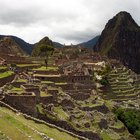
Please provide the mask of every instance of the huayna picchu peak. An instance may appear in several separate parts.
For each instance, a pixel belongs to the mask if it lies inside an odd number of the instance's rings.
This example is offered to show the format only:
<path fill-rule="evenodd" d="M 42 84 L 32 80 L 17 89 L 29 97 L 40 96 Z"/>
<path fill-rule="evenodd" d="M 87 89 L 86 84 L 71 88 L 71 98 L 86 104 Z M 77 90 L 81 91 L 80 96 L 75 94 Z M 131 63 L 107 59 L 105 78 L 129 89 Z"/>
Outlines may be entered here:
<path fill-rule="evenodd" d="M 100 52 L 101 55 L 105 55 L 109 57 L 110 58 L 116 59 L 123 63 L 123 64 L 137 73 L 140 73 L 140 28 L 137 24 L 133 19 L 129 13 L 125 12 L 120 12 L 114 17 L 110 20 L 108 22 L 105 27 L 105 28 L 102 32 L 102 33 L 97 43 L 94 48 L 94 50 Z"/>

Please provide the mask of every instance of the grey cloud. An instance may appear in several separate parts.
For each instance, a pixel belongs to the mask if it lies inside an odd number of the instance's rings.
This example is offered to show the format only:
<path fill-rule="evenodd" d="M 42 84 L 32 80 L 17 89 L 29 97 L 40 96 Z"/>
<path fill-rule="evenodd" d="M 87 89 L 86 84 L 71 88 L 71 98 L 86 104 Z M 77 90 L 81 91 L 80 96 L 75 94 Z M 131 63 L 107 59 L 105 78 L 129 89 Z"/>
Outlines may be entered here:
<path fill-rule="evenodd" d="M 67 20 L 67 18 L 72 19 L 77 18 L 77 16 L 74 12 L 68 11 L 63 10 L 63 7 L 56 9 L 54 8 L 58 6 L 54 4 L 54 6 L 50 7 L 48 7 L 52 5 L 49 5 L 49 0 L 42 0 L 42 2 L 45 2 L 41 4 L 41 2 L 39 3 L 37 3 L 41 0 L 30 0 L 28 3 L 28 0 L 23 0 L 21 3 L 17 0 L 13 0 L 14 3 L 15 1 L 15 6 L 13 6 L 13 3 L 10 7 L 10 2 L 9 0 L 5 0 L 5 2 L 0 2 L 0 10 L 1 8 L 0 17 L 0 24 L 11 24 L 16 26 L 18 25 L 22 26 L 26 26 L 31 24 L 35 24 L 38 23 L 43 24 L 47 23 L 47 25 L 52 24 L 52 22 L 59 22 L 62 20 Z"/>
<path fill-rule="evenodd" d="M 90 40 L 91 39 L 100 34 L 101 33 L 90 29 L 86 29 L 82 31 L 78 31 L 66 32 L 61 35 L 62 34 L 58 35 L 62 38 L 66 38 L 64 39 L 69 40 L 69 44 L 70 42 L 76 44 L 74 43 L 78 43 Z"/>
<path fill-rule="evenodd" d="M 16 0 L 0 0 L 0 30 L 1 30 L 0 34 L 11 34 L 19 36 L 28 41 L 32 43 L 36 42 L 44 36 L 49 36 L 53 40 L 59 41 L 63 43 L 68 43 L 72 42 L 77 43 L 82 42 L 88 40 L 101 33 L 107 21 L 120 11 L 126 11 L 130 12 L 133 17 L 140 26 L 140 20 L 139 16 L 140 10 L 139 8 L 140 2 L 139 0 L 105 0 L 107 1 L 99 0 L 20 0 L 22 1 Z"/>

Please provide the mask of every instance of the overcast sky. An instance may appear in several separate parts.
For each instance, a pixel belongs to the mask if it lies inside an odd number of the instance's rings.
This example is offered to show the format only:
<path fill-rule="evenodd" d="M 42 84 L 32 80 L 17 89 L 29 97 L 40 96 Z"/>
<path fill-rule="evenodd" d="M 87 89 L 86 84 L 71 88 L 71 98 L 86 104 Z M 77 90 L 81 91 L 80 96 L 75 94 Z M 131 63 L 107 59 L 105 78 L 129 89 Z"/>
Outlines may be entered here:
<path fill-rule="evenodd" d="M 57 41 L 61 43 L 67 43 L 65 44 L 73 43 L 73 44 L 89 40 L 99 34 L 100 34 L 108 20 L 118 13 L 120 11 L 128 11 L 133 17 L 136 22 L 140 25 L 140 15 L 139 17 L 140 9 L 140 0 L 0 0 L 0 34 L 7 35 L 15 35 L 21 38 L 30 43 L 34 43 L 38 41 L 45 36 L 47 36 L 54 41 Z"/>

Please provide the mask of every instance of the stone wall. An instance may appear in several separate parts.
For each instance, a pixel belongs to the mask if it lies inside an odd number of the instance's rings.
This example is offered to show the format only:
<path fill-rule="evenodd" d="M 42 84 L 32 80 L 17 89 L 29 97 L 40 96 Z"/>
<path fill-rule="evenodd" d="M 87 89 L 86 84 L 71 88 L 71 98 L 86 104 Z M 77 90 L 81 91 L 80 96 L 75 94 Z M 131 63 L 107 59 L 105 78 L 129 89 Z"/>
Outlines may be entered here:
<path fill-rule="evenodd" d="M 21 85 L 25 84 L 25 82 L 12 82 L 11 85 L 15 87 L 20 88 Z"/>
<path fill-rule="evenodd" d="M 53 103 L 54 101 L 54 97 L 52 96 L 48 96 L 44 97 L 40 97 L 40 103 L 42 103 L 46 105 L 47 104 Z"/>
<path fill-rule="evenodd" d="M 88 93 L 82 93 L 84 92 L 80 93 L 82 92 L 77 92 L 76 94 L 72 94 L 70 95 L 74 100 L 78 100 L 82 101 L 87 100 L 90 96 L 90 94 Z"/>
<path fill-rule="evenodd" d="M 34 65 L 34 64 L 29 66 L 27 63 L 27 66 L 22 66 L 24 67 L 17 66 L 17 70 L 20 71 L 24 71 L 35 68 L 39 68 L 41 66 L 39 65 Z"/>
<path fill-rule="evenodd" d="M 87 75 L 88 76 L 85 75 L 81 76 L 83 75 L 79 76 L 76 76 L 70 75 L 65 77 L 66 81 L 66 82 L 75 83 L 91 83 L 91 77 Z"/>
<path fill-rule="evenodd" d="M 60 75 L 56 75 L 48 76 L 40 75 L 38 76 L 39 75 L 35 76 L 35 78 L 40 79 L 42 81 L 50 81 L 58 83 L 61 82 L 65 82 L 65 78 Z"/>
<path fill-rule="evenodd" d="M 60 87 L 64 90 L 74 90 L 74 84 L 70 83 L 65 83 L 67 84 L 55 84 L 56 87 Z"/>
<path fill-rule="evenodd" d="M 36 99 L 38 103 L 40 100 L 40 90 L 38 86 L 30 85 L 28 85 L 24 84 L 26 85 L 21 85 L 21 88 L 23 88 L 25 92 L 32 92 L 36 95 Z"/>
<path fill-rule="evenodd" d="M 55 97 L 56 97 L 59 92 L 58 90 L 52 89 L 51 90 L 47 90 L 47 92 Z"/>
<path fill-rule="evenodd" d="M 6 69 L 0 69 L 0 73 L 6 72 L 7 71 L 7 67 Z"/>
<path fill-rule="evenodd" d="M 53 70 L 49 71 L 44 71 L 38 70 L 34 72 L 34 74 L 38 74 L 47 75 L 58 75 L 59 73 L 59 71 L 51 71 Z"/>
<path fill-rule="evenodd" d="M 87 89 L 95 89 L 95 85 L 94 84 L 90 84 L 86 83 L 88 84 L 79 84 L 75 85 L 76 89 L 80 90 L 84 89 L 82 90 Z"/>
<path fill-rule="evenodd" d="M 104 114 L 107 114 L 109 110 L 107 106 L 104 104 L 103 105 L 99 105 L 91 107 L 85 106 L 87 107 L 81 107 L 81 110 L 85 111 L 89 111 L 98 110 L 96 111 L 100 112 Z"/>
<path fill-rule="evenodd" d="M 0 56 L 5 59 L 7 63 L 11 63 L 22 64 L 20 63 L 25 64 L 31 63 L 31 62 L 26 60 L 25 57 L 18 56 L 14 55 L 4 54 L 5 53 L 0 53 Z"/>
<path fill-rule="evenodd" d="M 4 102 L 5 102 L 18 110 L 20 110 L 25 113 L 29 114 L 33 116 L 36 114 L 36 96 L 30 95 L 14 95 L 6 94 L 5 97 Z"/>
<path fill-rule="evenodd" d="M 14 79 L 15 75 L 14 73 L 13 75 L 7 76 L 9 77 L 0 78 L 0 87 L 4 86 L 5 84 L 10 82 Z"/>

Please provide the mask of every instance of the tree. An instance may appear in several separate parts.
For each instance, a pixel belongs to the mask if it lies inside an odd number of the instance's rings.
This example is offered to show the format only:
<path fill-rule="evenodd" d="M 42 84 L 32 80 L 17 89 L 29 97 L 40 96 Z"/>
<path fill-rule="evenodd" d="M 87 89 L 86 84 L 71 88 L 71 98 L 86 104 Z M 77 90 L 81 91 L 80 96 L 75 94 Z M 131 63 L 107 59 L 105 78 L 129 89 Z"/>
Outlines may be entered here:
<path fill-rule="evenodd" d="M 126 110 L 121 108 L 117 108 L 119 109 L 116 109 L 115 114 L 117 115 L 118 119 L 120 119 L 125 125 L 128 129 L 130 133 L 134 134 L 134 136 L 138 139 L 140 139 L 140 111 L 138 110 Z"/>
<path fill-rule="evenodd" d="M 48 64 L 48 60 L 49 56 L 53 54 L 54 48 L 53 43 L 48 37 L 44 37 L 44 38 L 37 43 L 36 43 L 34 48 L 32 52 L 32 56 L 36 57 L 37 56 L 46 58 L 45 59 L 45 63 L 46 67 Z"/>
<path fill-rule="evenodd" d="M 140 138 L 140 131 L 136 131 L 134 134 L 134 136 L 137 137 L 135 138 L 139 140 Z"/>

